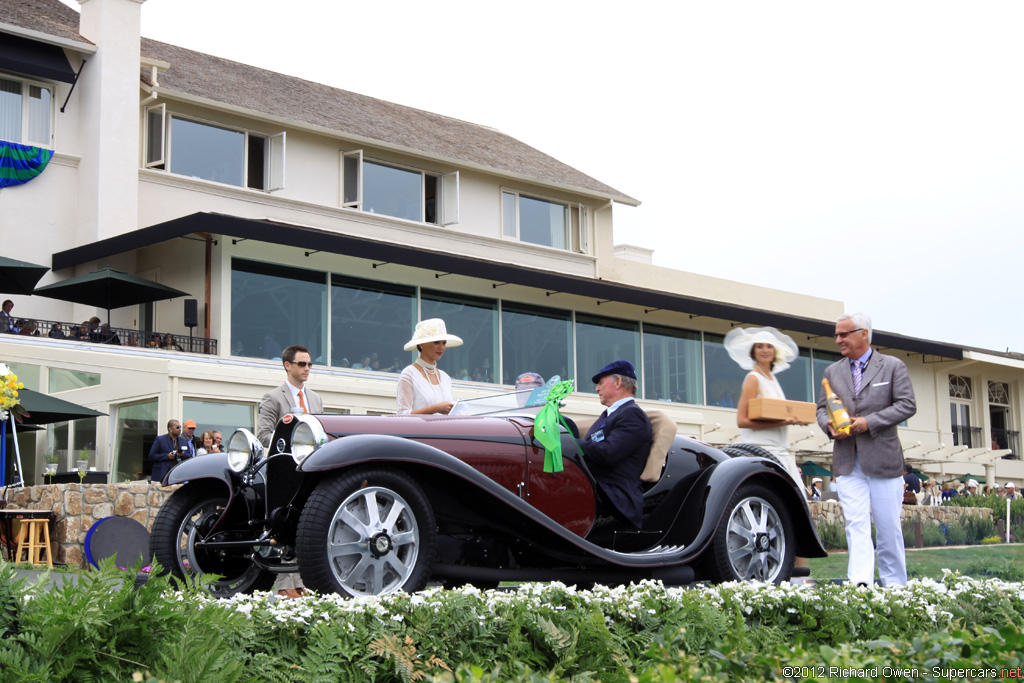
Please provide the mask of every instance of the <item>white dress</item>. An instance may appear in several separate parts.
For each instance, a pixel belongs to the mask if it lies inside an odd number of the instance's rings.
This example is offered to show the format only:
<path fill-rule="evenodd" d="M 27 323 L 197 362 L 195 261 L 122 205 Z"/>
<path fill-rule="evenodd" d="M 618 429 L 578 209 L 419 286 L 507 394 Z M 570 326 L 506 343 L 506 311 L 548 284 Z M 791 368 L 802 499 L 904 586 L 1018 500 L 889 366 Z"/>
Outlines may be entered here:
<path fill-rule="evenodd" d="M 437 369 L 439 385 L 431 384 L 415 366 L 412 364 L 404 368 L 399 378 L 397 392 L 397 414 L 408 414 L 412 411 L 423 408 L 444 401 L 452 402 L 452 385 L 450 377 L 443 370 Z"/>
<path fill-rule="evenodd" d="M 784 424 L 776 427 L 761 429 L 740 428 L 740 442 L 759 446 L 777 456 L 785 465 L 801 490 L 804 485 L 795 458 L 789 450 L 788 426 Z M 785 400 L 785 396 L 780 384 L 774 375 L 769 379 L 756 371 L 752 371 L 747 375 L 756 377 L 758 382 L 758 391 L 755 398 L 769 398 Z"/>

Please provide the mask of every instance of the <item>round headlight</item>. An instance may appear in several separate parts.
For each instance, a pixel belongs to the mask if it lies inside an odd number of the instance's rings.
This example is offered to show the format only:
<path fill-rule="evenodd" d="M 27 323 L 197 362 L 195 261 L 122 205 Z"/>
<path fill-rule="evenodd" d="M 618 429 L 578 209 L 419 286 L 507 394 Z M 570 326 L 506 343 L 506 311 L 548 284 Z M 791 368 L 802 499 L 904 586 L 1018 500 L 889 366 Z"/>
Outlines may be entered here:
<path fill-rule="evenodd" d="M 294 459 L 299 466 L 308 457 L 328 441 L 327 436 L 317 419 L 304 415 L 299 417 L 299 423 L 292 432 L 291 443 L 292 448 L 291 452 Z"/>
<path fill-rule="evenodd" d="M 263 445 L 247 429 L 237 429 L 228 442 L 227 451 L 229 467 L 236 472 L 240 472 L 252 463 L 257 461 L 263 455 Z"/>

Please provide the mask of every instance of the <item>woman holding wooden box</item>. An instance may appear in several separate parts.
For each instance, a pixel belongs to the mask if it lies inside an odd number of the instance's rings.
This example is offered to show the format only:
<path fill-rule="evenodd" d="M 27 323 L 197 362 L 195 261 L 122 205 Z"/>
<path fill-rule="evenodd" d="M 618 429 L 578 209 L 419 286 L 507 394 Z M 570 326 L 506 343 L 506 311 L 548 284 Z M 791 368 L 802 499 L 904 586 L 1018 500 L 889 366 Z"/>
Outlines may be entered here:
<path fill-rule="evenodd" d="M 784 464 L 800 491 L 806 491 L 795 458 L 789 449 L 788 426 L 792 424 L 806 424 L 792 417 L 782 421 L 774 420 L 751 419 L 749 408 L 750 400 L 757 398 L 786 399 L 775 374 L 788 368 L 790 364 L 799 354 L 798 347 L 792 339 L 772 327 L 746 329 L 736 327 L 725 336 L 724 345 L 731 358 L 743 368 L 750 371 L 744 381 L 737 407 L 737 419 L 741 442 L 760 446 L 774 455 Z M 797 557 L 795 561 L 794 576 L 807 576 L 808 570 L 796 569 L 808 566 L 806 559 Z"/>

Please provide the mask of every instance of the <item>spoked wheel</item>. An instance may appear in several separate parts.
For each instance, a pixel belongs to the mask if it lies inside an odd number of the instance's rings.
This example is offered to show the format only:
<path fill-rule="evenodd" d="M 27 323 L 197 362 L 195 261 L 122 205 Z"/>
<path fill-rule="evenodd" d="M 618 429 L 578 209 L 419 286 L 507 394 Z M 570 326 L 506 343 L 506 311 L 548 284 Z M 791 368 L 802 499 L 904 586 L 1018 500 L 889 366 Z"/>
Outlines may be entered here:
<path fill-rule="evenodd" d="M 222 516 L 228 499 L 201 488 L 191 489 L 186 485 L 174 493 L 161 508 L 154 523 L 151 539 L 151 549 L 154 557 L 179 580 L 193 579 L 203 574 L 215 574 L 224 577 L 209 586 L 210 593 L 216 597 L 228 597 L 235 594 L 269 589 L 274 585 L 275 575 L 257 566 L 244 554 L 196 548 L 197 541 L 206 539 L 216 522 Z M 230 535 L 231 531 L 224 531 L 224 536 Z"/>
<path fill-rule="evenodd" d="M 790 578 L 794 561 L 793 528 L 788 511 L 779 501 L 775 494 L 763 486 L 752 484 L 742 487 L 734 493 L 726 509 L 726 513 L 715 534 L 705 565 L 711 575 L 718 581 L 753 580 L 779 583 Z"/>
<path fill-rule="evenodd" d="M 431 506 L 421 488 L 405 472 L 383 469 L 353 472 L 320 483 L 310 496 L 299 521 L 296 552 L 304 586 L 322 592 L 334 592 L 352 596 L 368 596 L 404 590 L 410 592 L 422 589 L 426 585 L 436 554 L 436 525 Z"/>

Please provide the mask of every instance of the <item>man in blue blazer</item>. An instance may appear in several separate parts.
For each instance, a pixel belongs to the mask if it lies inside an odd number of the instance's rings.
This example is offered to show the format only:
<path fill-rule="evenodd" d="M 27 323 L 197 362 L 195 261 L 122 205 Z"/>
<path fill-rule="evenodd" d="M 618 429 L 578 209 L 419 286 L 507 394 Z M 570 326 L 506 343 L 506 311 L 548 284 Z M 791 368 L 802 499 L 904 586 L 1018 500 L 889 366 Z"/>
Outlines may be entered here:
<path fill-rule="evenodd" d="M 637 380 L 633 364 L 621 359 L 608 364 L 592 378 L 601 402 L 607 408 L 589 430 L 580 444 L 590 470 L 606 496 L 622 515 L 638 528 L 642 526 L 642 497 L 641 478 L 651 446 L 652 428 L 646 413 L 635 403 Z"/>
<path fill-rule="evenodd" d="M 154 442 L 149 453 L 149 460 L 154 462 L 151 478 L 154 482 L 162 481 L 169 470 L 184 459 L 192 457 L 188 450 L 187 440 L 181 436 L 182 429 L 179 420 L 171 419 L 167 424 L 168 433 L 157 437 Z"/>

